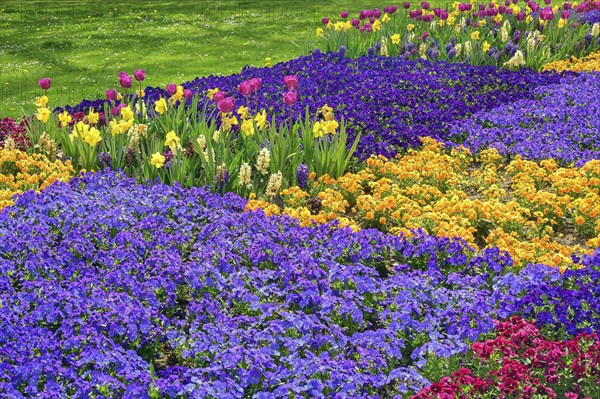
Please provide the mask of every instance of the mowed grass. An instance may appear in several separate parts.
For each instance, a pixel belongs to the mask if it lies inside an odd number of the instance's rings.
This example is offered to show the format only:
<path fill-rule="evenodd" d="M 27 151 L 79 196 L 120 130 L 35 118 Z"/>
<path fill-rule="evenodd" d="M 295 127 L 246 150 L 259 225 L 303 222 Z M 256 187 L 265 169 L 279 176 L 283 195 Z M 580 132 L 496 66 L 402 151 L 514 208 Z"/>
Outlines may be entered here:
<path fill-rule="evenodd" d="M 340 10 L 347 10 L 354 14 L 363 9 L 396 4 L 401 7 L 401 2 L 364 1 L 337 1 L 331 2 L 308 0 L 287 1 L 279 0 L 255 1 L 207 1 L 189 0 L 146 3 L 130 1 L 24 1 L 4 0 L 0 5 L 0 118 L 7 116 L 16 117 L 34 111 L 33 98 L 41 93 L 36 84 L 38 79 L 49 76 L 52 80 L 50 95 L 50 107 L 78 103 L 83 99 L 104 97 L 104 90 L 118 86 L 117 72 L 144 68 L 148 77 L 144 84 L 154 86 L 182 82 L 202 75 L 238 73 L 245 65 L 264 66 L 267 56 L 275 63 L 291 59 L 305 53 L 314 46 L 315 30 L 324 16 L 337 17 Z M 436 5 L 450 4 L 441 0 Z"/>

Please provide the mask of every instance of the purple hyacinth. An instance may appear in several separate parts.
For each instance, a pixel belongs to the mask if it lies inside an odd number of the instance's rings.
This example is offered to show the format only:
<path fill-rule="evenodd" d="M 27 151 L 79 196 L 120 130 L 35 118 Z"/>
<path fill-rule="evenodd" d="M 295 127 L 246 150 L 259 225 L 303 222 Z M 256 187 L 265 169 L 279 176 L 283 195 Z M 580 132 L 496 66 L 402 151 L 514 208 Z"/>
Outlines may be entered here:
<path fill-rule="evenodd" d="M 296 170 L 297 185 L 301 188 L 305 188 L 307 186 L 308 182 L 309 169 L 307 165 L 302 163 L 300 164 L 299 164 Z"/>

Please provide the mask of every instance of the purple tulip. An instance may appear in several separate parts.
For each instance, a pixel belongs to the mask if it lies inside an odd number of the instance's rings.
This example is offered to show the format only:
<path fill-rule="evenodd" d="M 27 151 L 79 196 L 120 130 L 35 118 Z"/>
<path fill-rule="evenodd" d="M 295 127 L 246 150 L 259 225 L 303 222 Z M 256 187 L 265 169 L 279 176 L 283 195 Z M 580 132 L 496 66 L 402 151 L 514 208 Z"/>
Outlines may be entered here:
<path fill-rule="evenodd" d="M 360 23 L 360 20 L 356 19 L 352 19 L 351 21 L 351 25 L 355 27 L 358 27 Z"/>
<path fill-rule="evenodd" d="M 540 19 L 546 21 L 551 20 L 554 18 L 554 14 L 552 10 L 552 7 L 549 7 L 542 9 L 539 14 Z"/>
<path fill-rule="evenodd" d="M 498 9 L 498 12 L 501 14 L 505 14 L 507 9 L 506 6 L 502 5 L 504 6 L 500 6 Z"/>
<path fill-rule="evenodd" d="M 547 5 L 551 4 L 552 0 L 544 0 L 544 3 Z"/>
<path fill-rule="evenodd" d="M 565 10 L 561 14 L 561 18 L 566 20 L 569 19 L 570 15 L 570 12 Z"/>
<path fill-rule="evenodd" d="M 120 72 L 119 75 L 119 82 L 122 88 L 128 89 L 132 87 L 132 77 L 126 73 L 122 72 Z"/>
<path fill-rule="evenodd" d="M 447 10 L 441 10 L 440 13 L 439 18 L 442 20 L 447 20 L 449 16 L 449 14 Z"/>
<path fill-rule="evenodd" d="M 421 3 L 421 7 L 426 10 L 428 10 L 430 8 L 430 4 L 429 3 L 424 1 L 424 2 Z"/>
<path fill-rule="evenodd" d="M 232 97 L 227 97 L 222 99 L 222 100 L 218 102 L 218 108 L 221 112 L 225 113 L 229 113 L 233 111 L 234 107 L 234 101 Z"/>
<path fill-rule="evenodd" d="M 377 9 L 374 9 L 373 12 L 373 17 L 375 18 L 379 18 L 381 15 L 381 11 Z"/>
<path fill-rule="evenodd" d="M 330 22 L 330 19 L 326 17 L 325 16 L 322 20 L 322 22 L 325 26 L 326 25 Z"/>
<path fill-rule="evenodd" d="M 166 90 L 168 93 L 168 94 L 172 96 L 176 94 L 177 90 L 177 85 L 173 83 L 166 85 Z"/>
<path fill-rule="evenodd" d="M 410 7 L 410 3 L 408 2 L 404 2 L 403 5 L 404 9 L 409 9 Z"/>
<path fill-rule="evenodd" d="M 106 90 L 106 97 L 109 102 L 113 102 L 116 101 L 118 93 L 117 92 L 115 89 L 109 89 L 111 90 Z"/>
<path fill-rule="evenodd" d="M 41 89 L 43 90 L 47 90 L 49 89 L 51 84 L 51 80 L 48 78 L 43 78 L 39 80 L 38 79 L 38 84 Z"/>
<path fill-rule="evenodd" d="M 566 1 L 563 5 L 564 10 L 571 10 L 572 8 L 572 4 L 567 2 Z"/>
<path fill-rule="evenodd" d="M 395 5 L 393 5 L 389 7 L 389 14 L 394 14 L 397 10 L 397 6 Z M 410 3 L 404 3 L 407 4 L 410 8 Z"/>
<path fill-rule="evenodd" d="M 345 19 L 349 16 L 349 12 L 347 11 L 342 11 L 340 14 L 341 18 Z"/>
<path fill-rule="evenodd" d="M 287 91 L 283 96 L 283 101 L 286 105 L 291 106 L 297 102 L 297 93 L 294 91 Z"/>
<path fill-rule="evenodd" d="M 434 15 L 430 14 L 423 16 L 423 21 L 428 23 L 432 21 L 434 17 Z"/>
<path fill-rule="evenodd" d="M 138 69 L 134 72 L 134 76 L 136 80 L 140 82 L 144 80 L 145 78 L 145 71 L 142 69 Z"/>
<path fill-rule="evenodd" d="M 517 21 L 521 22 L 525 20 L 525 13 L 521 12 L 520 12 L 516 14 L 516 17 Z"/>

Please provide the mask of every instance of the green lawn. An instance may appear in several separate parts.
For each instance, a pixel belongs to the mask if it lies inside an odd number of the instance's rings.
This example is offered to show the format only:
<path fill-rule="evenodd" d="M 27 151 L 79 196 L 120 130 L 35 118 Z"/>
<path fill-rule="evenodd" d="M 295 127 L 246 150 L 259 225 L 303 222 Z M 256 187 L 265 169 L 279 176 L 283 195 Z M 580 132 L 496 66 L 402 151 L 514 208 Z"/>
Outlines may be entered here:
<path fill-rule="evenodd" d="M 31 113 L 34 109 L 32 101 L 39 92 L 37 80 L 46 76 L 51 78 L 50 106 L 73 104 L 85 98 L 103 97 L 105 89 L 117 86 L 117 73 L 122 70 L 132 73 L 135 68 L 144 68 L 147 73 L 146 84 L 154 86 L 189 80 L 197 76 L 234 73 L 246 65 L 263 66 L 267 57 L 271 57 L 273 63 L 288 60 L 310 49 L 315 30 L 323 16 L 336 17 L 341 9 L 356 13 L 362 9 L 396 4 L 401 6 L 402 2 L 362 1 L 345 0 L 332 2 L 309 0 L 287 1 L 278 0 L 256 1 L 191 0 L 156 2 L 152 6 L 138 1 L 101 2 L 81 1 L 25 1 L 4 0 L 0 6 L 0 117 L 20 115 L 23 109 Z"/>

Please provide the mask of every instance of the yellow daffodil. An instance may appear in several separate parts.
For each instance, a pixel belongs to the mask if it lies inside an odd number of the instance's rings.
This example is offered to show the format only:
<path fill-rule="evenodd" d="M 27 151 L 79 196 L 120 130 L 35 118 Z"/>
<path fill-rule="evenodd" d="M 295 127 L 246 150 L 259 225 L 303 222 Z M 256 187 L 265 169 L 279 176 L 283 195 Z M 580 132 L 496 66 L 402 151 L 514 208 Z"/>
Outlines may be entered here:
<path fill-rule="evenodd" d="M 166 100 L 164 98 L 160 98 L 155 104 L 155 111 L 162 115 L 163 113 L 167 111 L 168 107 L 167 106 Z"/>
<path fill-rule="evenodd" d="M 230 117 L 223 115 L 221 119 L 222 124 L 221 126 L 227 131 L 231 130 L 232 126 L 234 125 L 238 125 L 238 120 L 236 116 L 232 116 Z"/>
<path fill-rule="evenodd" d="M 255 116 L 254 120 L 259 129 L 261 130 L 265 128 L 267 121 L 267 117 L 266 112 L 263 108 L 263 110 Z"/>
<path fill-rule="evenodd" d="M 532 22 L 533 21 L 533 17 L 530 15 L 528 15 L 525 20 L 526 23 L 528 24 Z"/>
<path fill-rule="evenodd" d="M 179 85 L 177 85 L 176 93 L 171 97 L 173 100 L 174 101 L 181 101 L 183 97 L 184 91 L 183 87 Z"/>
<path fill-rule="evenodd" d="M 180 139 L 176 134 L 174 131 L 169 131 L 166 136 L 165 145 L 169 147 L 173 153 L 176 153 L 179 146 L 180 140 Z"/>
<path fill-rule="evenodd" d="M 37 119 L 44 122 L 45 123 L 48 121 L 51 114 L 51 112 L 48 108 L 44 107 L 40 108 L 38 108 L 36 116 Z"/>
<path fill-rule="evenodd" d="M 214 96 L 220 90 L 217 88 L 212 89 L 208 90 L 207 95 L 208 99 L 212 101 Z M 268 56 L 266 60 L 265 58 L 265 62 L 271 61 L 270 60 L 270 58 Z"/>
<path fill-rule="evenodd" d="M 501 22 L 503 18 L 501 13 L 498 14 L 492 19 L 496 22 Z"/>
<path fill-rule="evenodd" d="M 157 153 L 152 154 L 151 159 L 151 163 L 154 167 L 158 169 L 164 166 L 166 158 L 159 152 L 155 152 Z"/>
<path fill-rule="evenodd" d="M 338 122 L 334 120 L 328 120 L 324 123 L 326 132 L 330 134 L 335 134 L 336 132 L 336 130 L 339 126 Z"/>
<path fill-rule="evenodd" d="M 144 97 L 145 95 L 145 91 L 142 89 L 140 89 L 136 91 L 136 95 L 140 98 Z"/>
<path fill-rule="evenodd" d="M 473 31 L 470 36 L 471 36 L 471 39 L 476 40 L 478 40 L 480 36 L 480 32 L 478 31 Z"/>
<path fill-rule="evenodd" d="M 485 40 L 482 46 L 482 50 L 484 53 L 487 52 L 490 48 L 490 44 L 486 41 Z"/>
<path fill-rule="evenodd" d="M 318 27 L 316 29 L 316 36 L 319 37 L 323 37 L 324 35 L 324 30 L 322 28 Z"/>
<path fill-rule="evenodd" d="M 94 111 L 91 107 L 87 116 L 88 122 L 91 124 L 95 124 L 99 122 L 99 114 Z"/>
<path fill-rule="evenodd" d="M 249 114 L 249 108 L 244 106 L 240 106 L 237 111 L 237 114 L 241 116 L 239 117 L 244 120 L 248 118 Z"/>
<path fill-rule="evenodd" d="M 133 120 L 134 116 L 134 114 L 129 105 L 128 107 L 121 108 L 120 112 L 121 116 L 124 121 L 128 121 Z"/>
<path fill-rule="evenodd" d="M 265 60 L 265 67 L 267 67 L 271 66 L 271 61 L 272 61 L 271 57 L 266 57 Z M 208 98 L 212 100 L 212 97 L 210 97 Z M 218 89 L 217 90 L 218 92 Z M 214 93 L 213 94 L 214 96 Z"/>
<path fill-rule="evenodd" d="M 385 13 L 382 18 L 381 20 L 384 24 L 385 23 L 391 20 L 391 19 L 387 13 Z"/>
<path fill-rule="evenodd" d="M 36 106 L 42 108 L 47 106 L 48 102 L 48 97 L 44 95 L 36 98 L 35 103 Z"/>
<path fill-rule="evenodd" d="M 65 112 L 59 114 L 58 117 L 59 120 L 62 126 L 67 126 L 72 120 L 72 118 L 70 114 L 66 111 L 63 111 Z"/>
<path fill-rule="evenodd" d="M 567 23 L 567 21 L 565 19 L 561 18 L 560 20 L 559 18 L 558 26 L 559 28 L 563 28 Z"/>
<path fill-rule="evenodd" d="M 400 34 L 397 33 L 391 36 L 391 42 L 396 45 L 398 45 L 400 43 L 401 37 L 400 39 Z"/>
<path fill-rule="evenodd" d="M 372 25 L 372 27 L 373 31 L 377 31 L 381 28 L 381 24 L 380 20 L 376 20 Z"/>
<path fill-rule="evenodd" d="M 94 147 L 102 140 L 101 135 L 99 130 L 93 127 L 91 128 L 90 128 L 87 134 L 84 138 L 84 141 L 88 143 L 90 146 Z"/>
<path fill-rule="evenodd" d="M 485 19 L 481 19 L 478 23 L 479 28 L 480 27 L 486 25 L 486 21 Z"/>
<path fill-rule="evenodd" d="M 252 119 L 245 119 L 241 126 L 241 130 L 245 136 L 250 136 L 254 135 L 255 131 L 254 130 L 254 125 Z"/>
<path fill-rule="evenodd" d="M 116 99 L 119 100 L 123 99 L 123 95 L 119 92 L 117 92 L 117 96 Z"/>
<path fill-rule="evenodd" d="M 406 28 L 407 31 L 409 32 L 413 30 L 415 26 L 414 24 L 408 24 Z"/>

